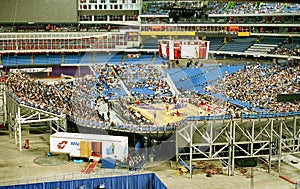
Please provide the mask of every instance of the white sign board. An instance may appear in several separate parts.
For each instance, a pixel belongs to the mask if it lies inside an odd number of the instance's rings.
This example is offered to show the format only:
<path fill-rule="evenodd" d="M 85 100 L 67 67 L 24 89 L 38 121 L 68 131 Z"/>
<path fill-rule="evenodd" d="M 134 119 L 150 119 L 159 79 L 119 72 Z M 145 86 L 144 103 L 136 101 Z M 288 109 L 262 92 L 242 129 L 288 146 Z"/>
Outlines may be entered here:
<path fill-rule="evenodd" d="M 96 143 L 101 145 L 102 152 L 100 152 L 103 158 L 110 157 L 122 161 L 127 159 L 128 153 L 128 138 L 123 136 L 100 135 L 91 134 L 73 133 L 66 133 L 60 132 L 62 133 L 56 133 L 50 136 L 50 152 L 57 153 L 64 153 L 68 154 L 72 157 L 81 157 L 81 149 L 80 142 L 90 142 L 92 146 Z"/>

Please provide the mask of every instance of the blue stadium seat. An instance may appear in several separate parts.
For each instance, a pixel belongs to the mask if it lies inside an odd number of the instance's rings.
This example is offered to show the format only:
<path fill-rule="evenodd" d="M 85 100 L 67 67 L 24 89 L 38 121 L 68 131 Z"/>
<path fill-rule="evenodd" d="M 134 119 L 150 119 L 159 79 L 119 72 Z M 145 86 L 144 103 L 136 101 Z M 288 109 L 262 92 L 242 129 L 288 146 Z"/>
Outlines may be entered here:
<path fill-rule="evenodd" d="M 64 57 L 64 64 L 79 64 L 83 55 L 79 54 L 81 55 L 73 54 L 66 54 Z"/>
<path fill-rule="evenodd" d="M 57 54 L 42 55 L 41 53 L 41 55 L 37 54 L 38 55 L 34 55 L 34 64 L 46 65 L 50 64 L 48 65 L 57 64 L 61 64 L 62 62 L 62 56 L 59 54 L 55 55 Z"/>

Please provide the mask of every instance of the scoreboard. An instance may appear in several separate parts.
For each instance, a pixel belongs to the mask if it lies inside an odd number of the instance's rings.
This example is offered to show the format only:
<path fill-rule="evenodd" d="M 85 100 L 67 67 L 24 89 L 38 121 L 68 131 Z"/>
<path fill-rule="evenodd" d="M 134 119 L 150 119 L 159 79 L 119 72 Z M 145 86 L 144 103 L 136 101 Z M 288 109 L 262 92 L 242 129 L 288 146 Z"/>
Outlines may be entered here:
<path fill-rule="evenodd" d="M 168 58 L 169 60 L 182 59 L 208 59 L 208 57 L 209 41 L 201 40 L 158 40 L 158 54 L 159 56 Z"/>
<path fill-rule="evenodd" d="M 57 24 L 64 23 L 77 23 L 77 8 L 78 0 L 0 0 L 0 20 L 1 24 L 4 23 L 53 23 Z"/>

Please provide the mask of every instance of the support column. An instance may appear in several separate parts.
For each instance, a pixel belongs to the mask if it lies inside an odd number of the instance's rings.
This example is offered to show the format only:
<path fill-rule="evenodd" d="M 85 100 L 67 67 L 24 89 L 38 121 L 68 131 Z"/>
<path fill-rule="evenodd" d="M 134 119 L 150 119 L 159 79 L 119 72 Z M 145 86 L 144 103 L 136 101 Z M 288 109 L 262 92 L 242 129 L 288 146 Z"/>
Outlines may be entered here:
<path fill-rule="evenodd" d="M 175 134 L 175 138 L 176 152 L 176 162 L 179 162 L 178 155 L 179 155 L 178 144 L 178 129 L 179 129 L 177 126 Z"/>
<path fill-rule="evenodd" d="M 231 173 L 232 159 L 232 119 L 230 122 L 229 135 L 228 148 L 229 146 L 228 151 L 228 164 L 227 175 L 229 176 L 231 175 L 230 171 Z"/>
<path fill-rule="evenodd" d="M 254 167 L 251 167 L 251 171 L 250 169 L 251 175 L 251 180 L 250 183 L 251 181 L 250 188 L 250 189 L 254 189 Z"/>
<path fill-rule="evenodd" d="M 63 118 L 61 118 L 63 122 L 63 127 L 65 130 L 66 133 L 67 131 L 67 118 L 65 117 Z"/>
<path fill-rule="evenodd" d="M 234 176 L 234 171 L 235 161 L 234 163 L 235 159 L 235 123 L 236 125 L 235 120 L 232 125 L 232 157 L 231 172 L 231 176 Z"/>
<path fill-rule="evenodd" d="M 48 121 L 48 125 L 50 130 L 50 134 L 53 134 L 52 125 L 51 121 Z"/>
<path fill-rule="evenodd" d="M 6 94 L 7 96 L 6 92 L 7 88 L 6 90 L 6 86 L 3 86 L 3 92 L 2 90 L 3 94 L 3 100 L 4 114 L 4 122 L 6 125 L 8 121 L 7 120 L 7 99 L 5 98 L 7 98 Z"/>
<path fill-rule="evenodd" d="M 138 41 L 140 47 L 142 44 L 142 38 L 140 34 L 141 34 L 142 28 L 141 24 L 142 20 L 141 22 L 141 16 L 139 15 L 143 15 L 142 14 L 143 0 L 140 0 L 139 14 L 138 17 L 139 30 Z"/>
<path fill-rule="evenodd" d="M 59 132 L 60 124 L 61 124 L 60 120 L 54 120 L 54 126 L 52 128 L 55 132 Z M 52 125 L 53 125 L 53 124 L 52 123 Z"/>
<path fill-rule="evenodd" d="M 210 132 L 209 137 L 210 135 L 210 139 L 209 144 L 210 142 L 209 151 L 209 158 L 212 158 L 212 152 L 213 148 L 212 150 L 213 144 L 212 146 L 213 142 L 213 122 L 212 121 L 209 123 L 210 127 Z"/>
<path fill-rule="evenodd" d="M 17 122 L 18 122 L 19 136 L 19 149 L 21 153 L 22 149 L 22 135 L 21 122 L 20 107 L 18 107 L 18 116 L 17 114 L 18 119 Z"/>
<path fill-rule="evenodd" d="M 9 137 L 12 138 L 12 131 L 11 126 L 9 122 L 7 122 L 9 133 Z"/>
<path fill-rule="evenodd" d="M 78 71 L 78 75 L 80 78 L 81 75 L 81 71 L 80 66 L 76 67 L 79 69 L 77 69 Z"/>
<path fill-rule="evenodd" d="M 253 119 L 252 121 L 251 136 L 251 142 L 250 140 L 251 144 L 250 149 L 251 147 L 250 151 L 252 157 L 254 152 L 254 148 L 255 134 L 255 122 Z"/>
<path fill-rule="evenodd" d="M 18 143 L 18 138 L 17 131 L 17 127 L 18 125 L 17 124 L 19 123 L 15 122 L 14 125 L 14 135 L 15 145 L 19 144 Z"/>
<path fill-rule="evenodd" d="M 11 117 L 13 121 L 12 120 L 13 126 L 13 130 L 14 134 L 15 144 L 16 145 L 18 144 L 17 137 L 17 125 L 18 127 L 17 123 L 18 124 L 17 122 L 18 118 L 16 106 L 17 106 L 14 102 L 10 103 L 12 104 L 11 108 L 12 108 L 11 110 L 12 114 L 11 114 L 12 116 Z M 12 102 L 12 99 L 11 100 Z"/>
<path fill-rule="evenodd" d="M 190 166 L 189 165 L 190 169 L 190 178 L 192 178 L 192 153 L 193 147 L 192 149 L 193 142 L 192 138 L 193 140 L 193 126 L 191 122 L 190 131 L 190 162 L 189 160 Z"/>
<path fill-rule="evenodd" d="M 278 152 L 278 171 L 280 175 L 281 173 L 281 157 L 282 153 L 281 155 L 282 151 L 282 130 L 283 124 L 281 120 L 280 126 L 279 137 L 278 141 L 279 141 L 278 149 L 279 147 Z"/>
<path fill-rule="evenodd" d="M 298 144 L 296 144 L 297 136 L 297 126 L 296 128 L 297 123 L 297 119 L 298 118 L 294 117 L 293 130 L 293 151 L 294 153 L 298 150 L 297 149 L 296 145 Z"/>
<path fill-rule="evenodd" d="M 12 111 L 12 107 L 13 103 L 11 101 L 9 96 L 6 96 L 8 99 L 5 100 L 10 102 L 8 103 L 7 104 L 7 115 L 8 115 L 7 119 L 7 123 L 9 131 L 9 137 L 12 138 L 13 136 L 12 132 L 13 132 L 12 128 L 14 123 L 13 124 Z"/>
<path fill-rule="evenodd" d="M 268 173 L 271 173 L 272 159 L 272 151 L 273 135 L 273 129 L 274 119 L 271 120 L 270 135 L 269 150 L 269 154 L 268 169 Z"/>

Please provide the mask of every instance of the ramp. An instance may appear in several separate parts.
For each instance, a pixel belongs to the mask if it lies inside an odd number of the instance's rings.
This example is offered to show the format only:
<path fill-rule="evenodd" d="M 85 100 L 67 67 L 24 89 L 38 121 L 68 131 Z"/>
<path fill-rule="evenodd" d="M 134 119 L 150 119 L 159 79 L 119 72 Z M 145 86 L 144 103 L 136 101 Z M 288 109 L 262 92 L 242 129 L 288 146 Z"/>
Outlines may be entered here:
<path fill-rule="evenodd" d="M 94 171 L 94 169 L 98 163 L 98 162 L 99 161 L 94 159 L 92 163 L 86 168 L 85 173 L 88 174 L 89 174 Z"/>

